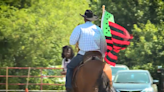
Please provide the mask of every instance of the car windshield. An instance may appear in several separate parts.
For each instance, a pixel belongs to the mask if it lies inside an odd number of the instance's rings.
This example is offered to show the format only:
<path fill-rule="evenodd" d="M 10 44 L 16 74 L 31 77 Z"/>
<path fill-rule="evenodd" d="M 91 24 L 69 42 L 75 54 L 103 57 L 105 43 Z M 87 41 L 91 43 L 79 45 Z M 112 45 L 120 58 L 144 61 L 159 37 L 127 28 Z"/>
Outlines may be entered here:
<path fill-rule="evenodd" d="M 115 79 L 114 82 L 117 83 L 149 83 L 150 82 L 148 74 L 144 72 L 127 72 L 129 73 L 123 72 L 121 72 L 117 74 Z"/>
<path fill-rule="evenodd" d="M 129 70 L 125 67 L 111 67 L 112 71 L 112 75 L 114 75 L 120 70 Z"/>

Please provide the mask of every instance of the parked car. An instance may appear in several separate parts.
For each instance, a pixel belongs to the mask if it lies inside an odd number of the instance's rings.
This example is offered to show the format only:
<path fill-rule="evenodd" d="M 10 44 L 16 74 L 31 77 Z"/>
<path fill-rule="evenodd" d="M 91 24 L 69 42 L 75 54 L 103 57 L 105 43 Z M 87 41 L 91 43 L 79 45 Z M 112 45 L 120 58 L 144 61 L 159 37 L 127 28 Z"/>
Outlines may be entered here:
<path fill-rule="evenodd" d="M 114 78 L 116 73 L 121 70 L 129 70 L 129 69 L 126 65 L 116 64 L 115 66 L 111 66 L 112 72 L 112 81 Z"/>
<path fill-rule="evenodd" d="M 153 79 L 148 70 L 125 70 L 123 71 L 118 71 L 114 79 L 113 84 L 114 89 L 115 87 L 116 92 L 158 92 L 157 85 L 156 85 L 158 82 L 158 80 L 153 80 Z"/>

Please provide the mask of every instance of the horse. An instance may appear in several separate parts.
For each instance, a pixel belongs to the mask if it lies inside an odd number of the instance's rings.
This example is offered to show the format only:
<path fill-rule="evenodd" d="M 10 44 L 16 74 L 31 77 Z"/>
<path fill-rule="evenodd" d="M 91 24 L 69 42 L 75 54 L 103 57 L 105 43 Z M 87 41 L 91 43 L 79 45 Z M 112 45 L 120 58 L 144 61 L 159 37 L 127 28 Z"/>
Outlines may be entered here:
<path fill-rule="evenodd" d="M 111 69 L 109 65 L 103 62 L 102 54 L 98 51 L 89 51 L 87 52 L 86 52 L 83 58 L 83 60 L 81 64 L 74 70 L 74 74 L 72 80 L 73 92 L 114 92 L 112 85 L 112 73 Z"/>

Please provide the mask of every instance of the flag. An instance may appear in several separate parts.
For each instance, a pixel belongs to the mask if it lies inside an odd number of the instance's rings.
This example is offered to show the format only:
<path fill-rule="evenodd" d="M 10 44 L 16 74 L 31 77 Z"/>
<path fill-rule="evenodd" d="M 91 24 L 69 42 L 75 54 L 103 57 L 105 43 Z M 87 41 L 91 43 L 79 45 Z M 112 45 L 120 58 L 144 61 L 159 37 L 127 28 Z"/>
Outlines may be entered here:
<path fill-rule="evenodd" d="M 113 66 L 115 66 L 116 60 L 117 62 L 118 57 L 117 57 L 120 50 L 122 50 L 126 49 L 127 46 L 130 45 L 130 40 L 134 37 L 132 36 L 131 36 L 125 28 L 115 23 L 114 22 L 114 18 L 112 14 L 106 11 L 104 11 L 101 22 L 101 27 L 106 38 L 107 46 L 107 51 L 106 51 L 104 60 L 109 64 Z"/>
<path fill-rule="evenodd" d="M 107 37 L 106 35 L 107 49 L 106 55 L 104 59 L 108 64 L 109 64 L 113 66 L 115 66 L 116 60 L 117 62 L 118 57 L 117 57 L 120 50 L 122 50 L 126 49 L 126 47 L 130 45 L 130 42 L 133 38 L 133 36 L 129 34 L 127 30 L 123 27 L 115 23 L 109 21 L 108 24 L 108 25 L 110 28 L 110 30 L 109 30 L 111 33 L 112 37 Z"/>
<path fill-rule="evenodd" d="M 105 10 L 102 16 L 101 25 L 101 27 L 105 36 L 110 37 L 112 36 L 110 30 L 109 32 L 110 28 L 108 24 L 108 21 L 114 22 L 114 16 L 110 13 L 106 11 Z"/>

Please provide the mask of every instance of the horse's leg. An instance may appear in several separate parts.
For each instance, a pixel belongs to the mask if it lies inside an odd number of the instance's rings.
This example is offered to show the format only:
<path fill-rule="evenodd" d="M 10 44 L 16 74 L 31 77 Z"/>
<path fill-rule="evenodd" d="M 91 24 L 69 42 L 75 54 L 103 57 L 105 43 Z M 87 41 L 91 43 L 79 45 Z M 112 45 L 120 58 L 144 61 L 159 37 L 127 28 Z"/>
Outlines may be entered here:
<path fill-rule="evenodd" d="M 107 64 L 105 64 L 103 71 L 104 71 L 108 78 L 110 82 L 110 86 L 112 86 L 112 72 L 111 67 Z"/>
<path fill-rule="evenodd" d="M 116 92 L 112 85 L 112 72 L 111 67 L 107 64 L 105 64 L 105 66 L 103 70 L 108 78 L 110 82 L 110 92 Z"/>

